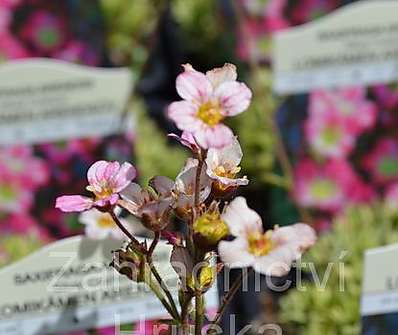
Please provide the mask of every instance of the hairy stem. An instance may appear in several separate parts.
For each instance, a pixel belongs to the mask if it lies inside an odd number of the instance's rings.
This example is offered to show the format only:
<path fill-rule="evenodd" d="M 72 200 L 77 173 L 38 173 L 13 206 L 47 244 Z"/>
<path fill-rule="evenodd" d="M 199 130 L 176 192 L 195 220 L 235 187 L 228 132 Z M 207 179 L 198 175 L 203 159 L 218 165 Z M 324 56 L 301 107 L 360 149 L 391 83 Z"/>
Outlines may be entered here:
<path fill-rule="evenodd" d="M 150 267 L 151 272 L 154 276 L 167 298 L 169 302 L 172 311 L 172 315 L 175 320 L 180 320 L 179 314 L 175 303 L 171 293 L 170 291 L 164 282 L 162 278 L 156 268 L 153 262 L 151 255 L 148 255 L 147 258 L 149 267 Z"/>
<path fill-rule="evenodd" d="M 179 316 L 175 309 L 171 307 L 169 303 L 163 293 L 165 289 L 160 286 L 162 285 L 158 283 L 158 281 L 153 280 L 152 276 L 150 275 L 149 275 L 146 281 L 145 281 L 157 297 L 168 312 L 173 319 L 178 321 L 179 320 Z"/>
<path fill-rule="evenodd" d="M 145 249 L 133 235 L 126 229 L 117 216 L 113 210 L 109 212 L 109 213 L 116 224 L 122 231 L 130 240 L 131 242 L 137 250 L 143 253 L 147 252 L 146 251 Z"/>
<path fill-rule="evenodd" d="M 199 290 L 195 295 L 195 335 L 201 335 L 203 325 L 204 315 L 204 302 L 203 293 Z"/>
<path fill-rule="evenodd" d="M 196 171 L 195 185 L 194 200 L 194 207 L 197 208 L 199 207 L 200 193 L 200 179 L 204 161 L 203 162 L 203 157 L 199 157 L 198 161 L 198 165 Z"/>

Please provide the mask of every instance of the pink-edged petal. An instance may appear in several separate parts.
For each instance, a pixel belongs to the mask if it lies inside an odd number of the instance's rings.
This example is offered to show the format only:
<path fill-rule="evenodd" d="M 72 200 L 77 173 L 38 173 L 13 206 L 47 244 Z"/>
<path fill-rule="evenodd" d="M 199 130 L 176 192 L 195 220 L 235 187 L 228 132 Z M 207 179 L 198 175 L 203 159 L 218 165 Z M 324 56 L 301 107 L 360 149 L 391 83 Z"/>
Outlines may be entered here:
<path fill-rule="evenodd" d="M 197 103 L 208 100 L 212 93 L 213 89 L 211 84 L 208 78 L 204 74 L 193 69 L 191 65 L 187 64 L 183 66 L 185 71 L 179 75 L 176 80 L 176 88 L 178 93 L 182 99 Z"/>
<path fill-rule="evenodd" d="M 93 200 L 90 198 L 82 196 L 77 195 L 73 195 L 71 196 L 62 196 L 57 198 L 55 207 L 59 209 L 64 212 L 79 212 L 87 210 L 93 207 Z"/>
<path fill-rule="evenodd" d="M 222 218 L 228 226 L 231 234 L 237 237 L 242 236 L 246 236 L 248 232 L 253 232 L 258 231 L 262 233 L 263 230 L 262 225 L 262 221 L 260 217 L 254 210 L 250 209 L 247 205 L 246 199 L 242 197 L 237 197 L 230 203 L 228 205 L 221 216 Z"/>
<path fill-rule="evenodd" d="M 232 81 L 236 81 L 237 77 L 236 66 L 232 64 L 226 63 L 223 67 L 219 68 L 215 68 L 211 70 L 206 72 L 206 75 L 212 84 L 214 89 L 218 87 L 220 85 L 225 82 Z"/>
<path fill-rule="evenodd" d="M 167 135 L 167 136 L 176 140 L 186 147 L 193 151 L 198 151 L 199 149 L 199 147 L 194 138 L 192 134 L 193 133 L 191 133 L 187 131 L 183 131 L 181 135 L 182 136 L 179 136 L 173 133 Z"/>
<path fill-rule="evenodd" d="M 317 238 L 315 230 L 307 224 L 298 223 L 293 225 L 279 228 L 275 229 L 272 235 L 273 242 L 277 245 L 289 245 L 294 248 L 297 247 L 300 253 L 306 250 L 315 244 Z"/>
<path fill-rule="evenodd" d="M 198 130 L 193 133 L 196 141 L 199 145 L 201 147 L 205 149 L 212 148 L 221 148 L 226 146 L 232 143 L 234 137 L 233 133 L 230 128 L 229 128 L 223 124 L 218 124 L 217 126 L 211 127 L 204 125 Z"/>
<path fill-rule="evenodd" d="M 121 191 L 127 187 L 136 176 L 136 170 L 132 164 L 126 162 L 122 164 L 122 165 L 117 172 L 113 175 L 112 182 L 114 188 L 114 192 L 117 193 Z"/>
<path fill-rule="evenodd" d="M 191 132 L 198 129 L 202 123 L 196 116 L 197 112 L 197 106 L 190 102 L 186 101 L 177 101 L 179 102 L 174 102 L 169 105 L 168 110 L 168 117 L 176 124 L 179 129 Z"/>
<path fill-rule="evenodd" d="M 165 197 L 170 196 L 175 184 L 174 181 L 167 177 L 163 176 L 154 176 L 149 182 L 149 184 L 160 196 Z"/>
<path fill-rule="evenodd" d="M 216 167 L 220 165 L 231 168 L 236 167 L 240 164 L 241 160 L 242 160 L 243 154 L 240 144 L 235 136 L 231 144 L 220 149 L 215 149 L 213 148 L 209 149 L 206 161 L 210 165 Z"/>
<path fill-rule="evenodd" d="M 101 176 L 99 170 L 97 174 L 97 179 L 100 180 L 104 180 L 109 181 L 114 178 L 114 177 L 118 172 L 120 170 L 120 166 L 119 162 L 116 161 L 112 162 L 107 162 L 107 165 L 103 174 Z"/>
<path fill-rule="evenodd" d="M 253 267 L 255 271 L 269 276 L 276 276 L 278 277 L 286 275 L 290 271 L 292 263 L 297 259 L 295 250 L 289 247 L 281 247 L 275 249 L 265 256 L 260 257 L 256 258 L 255 262 Z"/>
<path fill-rule="evenodd" d="M 227 116 L 233 116 L 241 113 L 246 110 L 249 106 L 251 100 L 252 94 L 251 90 L 243 83 L 235 82 L 225 82 L 218 87 L 215 91 L 215 95 L 219 100 L 223 109 L 224 114 Z"/>
<path fill-rule="evenodd" d="M 108 166 L 108 162 L 103 160 L 94 163 L 89 169 L 87 173 L 87 178 L 90 184 L 92 185 L 96 185 L 103 177 L 105 173 L 105 171 Z"/>
<path fill-rule="evenodd" d="M 249 253 L 248 250 L 247 241 L 243 238 L 237 238 L 232 241 L 221 241 L 218 246 L 218 250 L 220 257 L 224 264 L 231 268 L 239 268 L 248 267 L 253 265 L 255 261 L 255 256 Z"/>

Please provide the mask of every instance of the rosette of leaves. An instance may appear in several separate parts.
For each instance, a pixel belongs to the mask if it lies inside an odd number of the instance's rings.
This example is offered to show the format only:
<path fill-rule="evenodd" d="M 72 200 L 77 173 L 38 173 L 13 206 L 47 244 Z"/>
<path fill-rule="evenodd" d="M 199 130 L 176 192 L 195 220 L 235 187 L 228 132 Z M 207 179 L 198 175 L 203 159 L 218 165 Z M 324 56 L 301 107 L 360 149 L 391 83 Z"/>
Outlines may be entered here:
<path fill-rule="evenodd" d="M 325 286 L 323 290 L 316 286 L 315 281 L 302 283 L 305 290 L 292 289 L 280 302 L 280 322 L 285 327 L 284 334 L 307 335 L 360 335 L 360 300 L 362 280 L 364 252 L 368 249 L 398 242 L 398 223 L 397 216 L 387 210 L 381 205 L 375 205 L 371 207 L 364 206 L 349 208 L 344 214 L 337 218 L 331 232 L 323 235 L 314 247 L 305 257 L 304 262 L 313 262 L 320 281 L 325 280 Z M 329 277 L 325 277 L 329 264 L 334 264 Z M 338 270 L 338 265 L 342 261 L 344 265 L 344 270 Z M 341 279 L 344 279 L 344 285 L 341 287 Z"/>
<path fill-rule="evenodd" d="M 134 102 L 134 109 L 137 121 L 136 134 L 135 146 L 136 162 L 138 168 L 140 181 L 145 185 L 155 175 L 161 175 L 169 177 L 172 177 L 178 174 L 178 172 L 188 156 L 187 152 L 177 146 L 171 146 L 163 131 L 159 129 L 157 125 L 148 115 L 145 111 L 143 104 L 136 99 Z"/>
<path fill-rule="evenodd" d="M 112 63 L 118 65 L 131 65 L 135 70 L 140 69 L 145 62 L 148 56 L 148 48 L 147 44 L 156 26 L 157 20 L 159 16 L 159 11 L 162 7 L 163 1 L 159 0 L 131 1 L 119 0 L 100 0 L 101 4 L 106 26 L 107 36 L 107 45 Z"/>

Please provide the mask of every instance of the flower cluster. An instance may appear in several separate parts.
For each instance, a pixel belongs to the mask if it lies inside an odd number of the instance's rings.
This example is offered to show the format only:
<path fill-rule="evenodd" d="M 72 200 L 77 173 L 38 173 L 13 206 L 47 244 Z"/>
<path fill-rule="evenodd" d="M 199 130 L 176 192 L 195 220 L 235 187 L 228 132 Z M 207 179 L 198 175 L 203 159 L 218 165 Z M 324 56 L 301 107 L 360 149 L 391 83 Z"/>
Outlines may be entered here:
<path fill-rule="evenodd" d="M 77 211 L 90 220 L 94 214 L 98 223 L 107 229 L 102 237 L 124 233 L 128 243 L 126 247 L 116 252 L 112 264 L 115 269 L 132 280 L 147 283 L 158 295 L 164 295 L 162 302 L 176 323 L 183 327 L 190 322 L 189 305 L 194 296 L 196 303 L 196 325 L 201 324 L 201 312 L 200 301 L 215 279 L 215 274 L 225 265 L 229 267 L 251 267 L 256 271 L 267 275 L 280 276 L 287 274 L 293 262 L 315 243 L 316 238 L 314 230 L 310 226 L 301 223 L 265 231 L 260 216 L 247 206 L 246 200 L 241 196 L 226 202 L 233 197 L 233 192 L 250 181 L 240 174 L 240 164 L 243 154 L 238 140 L 222 121 L 226 117 L 243 112 L 250 104 L 251 90 L 243 84 L 236 81 L 236 71 L 233 65 L 227 64 L 204 74 L 195 70 L 189 65 L 184 65 L 184 72 L 177 77 L 177 91 L 184 100 L 172 103 L 168 111 L 169 116 L 183 132 L 181 136 L 171 135 L 189 148 L 192 154 L 174 180 L 164 176 L 155 176 L 149 181 L 149 185 L 144 187 L 134 182 L 136 175 L 135 169 L 131 164 L 105 161 L 98 161 L 90 167 L 87 174 L 88 184 L 86 188 L 93 196 L 70 195 L 59 197 L 55 206 L 65 212 Z M 161 236 L 165 237 L 173 247 L 171 263 L 180 279 L 180 297 L 181 307 L 179 312 L 172 297 L 161 282 L 152 260 L 152 255 Z M 154 238 L 150 245 L 135 238 L 129 226 L 118 214 L 121 208 L 140 221 L 144 227 L 153 232 Z M 177 233 L 171 229 L 175 220 L 184 223 L 184 229 Z M 88 234 L 92 227 L 87 227 Z"/>
<path fill-rule="evenodd" d="M 2 234 L 9 233 L 33 233 L 46 235 L 44 231 L 40 231 L 35 219 L 31 216 L 31 212 L 34 202 L 34 197 L 39 188 L 46 184 L 49 178 L 49 172 L 45 162 L 41 159 L 34 156 L 30 147 L 20 145 L 20 146 L 9 147 L 0 149 L 0 160 L 2 163 L 0 166 L 0 230 Z M 25 168 L 29 165 L 29 169 Z"/>
<path fill-rule="evenodd" d="M 0 5 L 0 58 L 5 60 L 32 57 L 50 57 L 83 64 L 92 65 L 98 65 L 101 59 L 97 50 L 85 40 L 75 37 L 67 17 L 65 13 L 69 11 L 66 5 L 52 6 L 48 2 L 40 0 L 36 1 L 26 0 L 16 0 L 14 1 L 2 1 Z"/>
<path fill-rule="evenodd" d="M 342 212 L 347 206 L 353 204 L 368 203 L 385 194 L 388 201 L 392 202 L 394 194 L 394 186 L 398 179 L 398 141 L 391 126 L 394 121 L 395 113 L 398 105 L 393 86 L 378 85 L 368 90 L 362 87 L 352 87 L 330 90 L 319 89 L 310 93 L 308 104 L 308 117 L 304 122 L 303 131 L 305 138 L 306 149 L 300 152 L 298 162 L 294 169 L 294 184 L 292 195 L 299 205 L 311 209 L 314 215 L 322 226 L 335 215 Z"/>

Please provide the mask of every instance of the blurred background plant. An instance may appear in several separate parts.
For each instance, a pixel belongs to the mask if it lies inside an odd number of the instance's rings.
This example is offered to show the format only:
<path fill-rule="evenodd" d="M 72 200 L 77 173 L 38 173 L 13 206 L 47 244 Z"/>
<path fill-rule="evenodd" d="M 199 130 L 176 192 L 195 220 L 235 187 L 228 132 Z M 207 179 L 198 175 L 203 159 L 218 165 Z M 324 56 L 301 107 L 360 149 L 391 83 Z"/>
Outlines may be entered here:
<path fill-rule="evenodd" d="M 324 277 L 328 278 L 324 290 L 317 287 L 314 282 L 310 280 L 310 276 L 301 284 L 306 290 L 291 289 L 287 295 L 281 298 L 279 320 L 284 326 L 284 333 L 298 335 L 360 335 L 360 306 L 361 288 L 363 276 L 363 262 L 364 252 L 368 249 L 398 242 L 398 212 L 394 209 L 389 208 L 386 204 L 376 204 L 370 205 L 362 205 L 350 207 L 335 219 L 333 226 L 330 232 L 322 236 L 315 247 L 304 257 L 303 262 L 313 262 L 321 282 Z M 326 276 L 330 262 L 335 262 L 329 277 Z M 344 270 L 340 271 L 338 267 L 340 262 L 344 262 Z M 344 291 L 341 290 L 341 279 L 344 279 Z"/>

